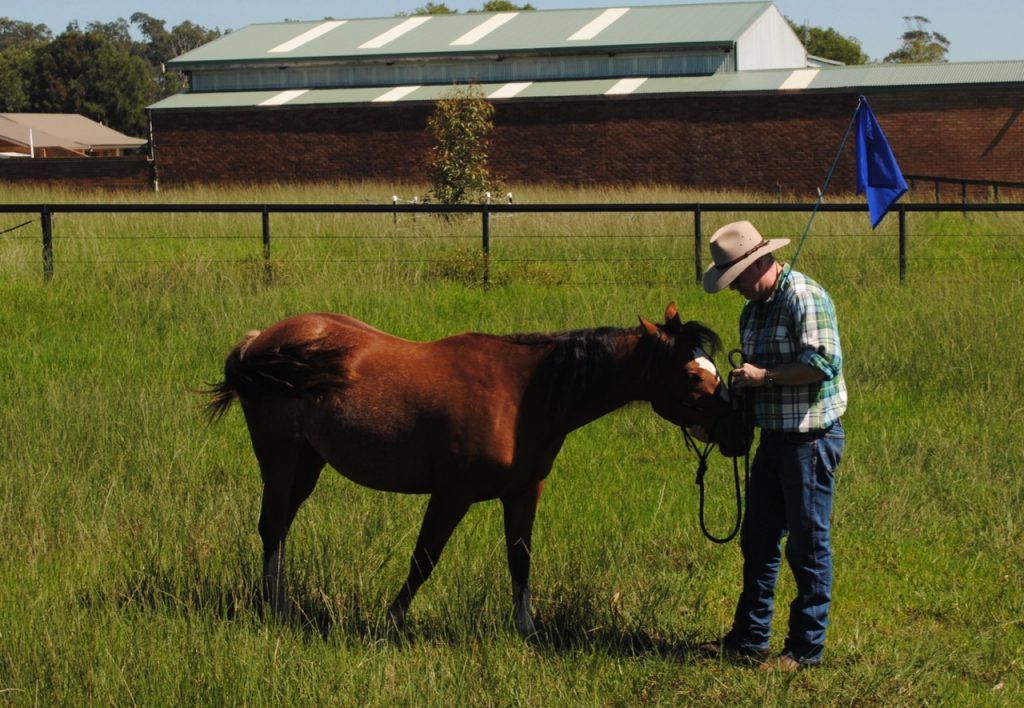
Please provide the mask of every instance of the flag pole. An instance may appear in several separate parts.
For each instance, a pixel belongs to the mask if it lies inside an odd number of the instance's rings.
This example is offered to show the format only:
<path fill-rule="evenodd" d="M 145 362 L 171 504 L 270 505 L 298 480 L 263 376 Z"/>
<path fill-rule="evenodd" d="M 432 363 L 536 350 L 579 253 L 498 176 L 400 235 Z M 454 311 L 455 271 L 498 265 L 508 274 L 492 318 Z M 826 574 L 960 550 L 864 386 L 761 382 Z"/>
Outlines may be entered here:
<path fill-rule="evenodd" d="M 863 96 L 859 96 L 857 104 L 826 177 L 822 186 L 818 191 L 818 195 L 811 214 L 802 234 L 792 258 L 785 268 L 781 277 L 777 280 L 776 287 L 784 281 L 796 262 L 809 232 L 810 227 L 818 211 L 848 139 L 865 99 Z"/>

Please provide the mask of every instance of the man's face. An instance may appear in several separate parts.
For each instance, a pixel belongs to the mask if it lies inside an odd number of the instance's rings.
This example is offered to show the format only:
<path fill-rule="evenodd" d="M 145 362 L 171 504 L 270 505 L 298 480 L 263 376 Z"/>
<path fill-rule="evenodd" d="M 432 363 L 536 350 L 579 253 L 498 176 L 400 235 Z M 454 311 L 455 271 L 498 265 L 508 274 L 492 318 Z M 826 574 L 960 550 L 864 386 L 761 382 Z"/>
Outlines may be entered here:
<path fill-rule="evenodd" d="M 768 272 L 773 261 L 771 259 L 762 257 L 752 264 L 733 280 L 729 288 L 741 294 L 745 299 L 757 301 L 766 299 L 770 296 L 774 285 L 767 276 Z"/>

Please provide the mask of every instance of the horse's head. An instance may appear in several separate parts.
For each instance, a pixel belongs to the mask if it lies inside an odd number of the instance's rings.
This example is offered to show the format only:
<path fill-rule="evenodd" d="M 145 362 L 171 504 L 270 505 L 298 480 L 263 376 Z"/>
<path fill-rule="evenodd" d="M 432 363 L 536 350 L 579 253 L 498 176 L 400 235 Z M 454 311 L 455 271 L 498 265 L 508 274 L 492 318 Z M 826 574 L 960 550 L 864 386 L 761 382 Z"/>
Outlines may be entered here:
<path fill-rule="evenodd" d="M 655 374 L 651 395 L 651 404 L 657 414 L 679 427 L 701 426 L 724 455 L 732 457 L 746 454 L 752 440 L 752 429 L 743 423 L 743 417 L 729 399 L 728 387 L 718 373 L 712 358 L 721 348 L 720 339 L 712 330 L 697 322 L 682 322 L 674 302 L 666 308 L 664 325 L 656 325 L 642 318 L 644 337 L 654 349 Z"/>

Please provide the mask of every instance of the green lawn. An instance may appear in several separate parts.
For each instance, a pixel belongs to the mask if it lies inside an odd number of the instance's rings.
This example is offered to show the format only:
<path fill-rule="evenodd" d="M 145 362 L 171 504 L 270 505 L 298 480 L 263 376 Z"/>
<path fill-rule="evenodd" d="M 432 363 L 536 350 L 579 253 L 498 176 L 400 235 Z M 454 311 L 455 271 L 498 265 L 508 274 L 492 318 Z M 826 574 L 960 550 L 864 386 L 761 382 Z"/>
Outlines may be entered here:
<path fill-rule="evenodd" d="M 259 601 L 258 474 L 239 409 L 209 428 L 198 391 L 220 377 L 223 358 L 241 333 L 301 311 L 340 310 L 407 338 L 428 340 L 469 329 L 501 333 L 634 324 L 639 313 L 654 320 L 675 299 L 684 317 L 705 321 L 735 347 L 739 296 L 709 297 L 693 283 L 692 222 L 687 215 L 517 215 L 493 220 L 491 288 L 479 287 L 479 221 L 422 216 L 275 215 L 272 283 L 264 280 L 259 215 L 56 215 L 54 226 L 55 276 L 43 283 L 38 224 L 0 237 L 0 531 L 0 703 L 9 705 L 368 704 L 488 705 L 735 704 L 1020 705 L 1024 700 L 1024 435 L 1024 378 L 1019 342 L 1024 341 L 1024 216 L 912 214 L 908 278 L 899 283 L 893 217 L 871 235 L 866 214 L 818 215 L 797 266 L 828 286 L 840 312 L 850 392 L 847 453 L 839 469 L 834 516 L 836 587 L 825 667 L 783 677 L 696 657 L 693 647 L 727 628 L 740 582 L 739 548 L 710 544 L 699 533 L 694 467 L 679 433 L 644 406 L 629 407 L 571 435 L 546 485 L 536 525 L 532 585 L 543 641 L 539 649 L 524 645 L 514 630 L 499 504 L 476 505 L 457 530 L 438 569 L 413 603 L 408 632 L 397 640 L 386 634 L 383 613 L 403 578 L 426 498 L 375 493 L 327 472 L 290 534 L 289 579 L 303 618 L 284 625 L 263 617 Z M 140 196 L 8 190 L 5 203 L 91 201 L 389 203 L 393 186 L 361 184 L 317 189 L 205 190 Z M 740 201 L 745 195 L 691 195 L 666 190 L 538 191 L 517 194 L 517 201 Z M 708 479 L 710 524 L 723 532 L 732 523 L 731 468 L 717 456 Z M 769 236 L 798 236 L 808 216 L 751 214 Z M 780 646 L 793 582 L 783 570 L 775 646 Z M 704 214 L 705 237 L 733 215 Z M 0 230 L 25 219 L 0 213 Z"/>

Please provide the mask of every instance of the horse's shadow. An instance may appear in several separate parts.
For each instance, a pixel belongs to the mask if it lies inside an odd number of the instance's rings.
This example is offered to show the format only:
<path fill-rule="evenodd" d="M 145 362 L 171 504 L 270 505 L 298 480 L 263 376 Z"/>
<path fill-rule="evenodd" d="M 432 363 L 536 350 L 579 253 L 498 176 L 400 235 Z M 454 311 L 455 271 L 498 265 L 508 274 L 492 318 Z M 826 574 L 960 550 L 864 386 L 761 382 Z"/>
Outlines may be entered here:
<path fill-rule="evenodd" d="M 179 572 L 169 569 L 153 568 L 131 572 L 119 581 L 80 593 L 79 604 L 90 609 L 115 607 L 119 612 L 172 613 L 189 617 L 213 618 L 228 622 L 276 622 L 301 632 L 310 641 L 325 640 L 338 633 L 373 643 L 385 642 L 408 647 L 422 643 L 459 643 L 467 641 L 467 632 L 473 644 L 500 630 L 501 624 L 488 624 L 484 627 L 454 630 L 438 621 L 410 619 L 404 628 L 396 629 L 380 610 L 378 602 L 365 602 L 358 593 L 330 596 L 318 589 L 293 588 L 288 610 L 282 615 L 273 614 L 264 600 L 260 583 L 256 581 L 237 582 L 200 573 L 184 582 Z M 536 617 L 538 630 L 536 635 L 523 641 L 540 653 L 565 653 L 588 649 L 615 656 L 630 657 L 648 656 L 685 662 L 694 661 L 698 657 L 697 641 L 649 631 L 624 620 L 610 620 L 598 612 L 581 609 L 577 597 L 550 601 Z M 504 624 L 512 634 L 515 624 L 510 613 Z"/>

